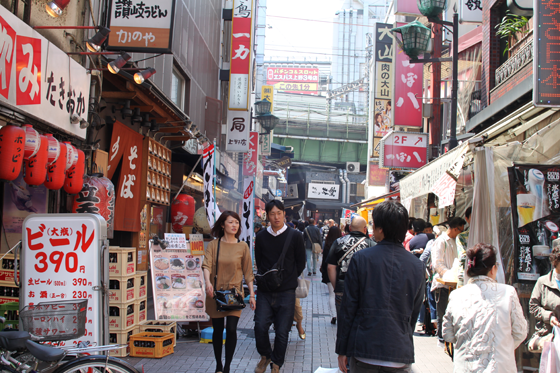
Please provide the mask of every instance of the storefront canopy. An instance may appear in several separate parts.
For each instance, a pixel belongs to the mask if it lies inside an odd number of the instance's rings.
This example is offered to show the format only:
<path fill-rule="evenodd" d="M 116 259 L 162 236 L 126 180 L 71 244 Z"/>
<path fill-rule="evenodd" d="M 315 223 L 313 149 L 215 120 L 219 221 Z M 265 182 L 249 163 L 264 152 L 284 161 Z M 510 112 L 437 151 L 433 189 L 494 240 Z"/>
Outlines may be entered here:
<path fill-rule="evenodd" d="M 385 201 L 388 198 L 394 197 L 399 195 L 401 191 L 396 191 L 389 193 L 375 197 L 365 200 L 355 204 L 351 205 L 352 208 L 356 207 L 357 208 L 373 207 L 374 206 Z"/>

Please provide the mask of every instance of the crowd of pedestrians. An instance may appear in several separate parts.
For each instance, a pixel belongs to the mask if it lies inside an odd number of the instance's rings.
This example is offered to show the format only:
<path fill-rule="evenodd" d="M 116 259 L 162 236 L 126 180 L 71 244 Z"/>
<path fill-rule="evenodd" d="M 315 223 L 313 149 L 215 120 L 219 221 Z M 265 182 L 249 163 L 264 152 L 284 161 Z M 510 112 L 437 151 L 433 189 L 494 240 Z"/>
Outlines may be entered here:
<path fill-rule="evenodd" d="M 526 339 L 528 327 L 515 288 L 495 281 L 499 266 L 496 248 L 483 242 L 467 249 L 471 208 L 467 209 L 465 216 L 452 218 L 443 225 L 433 226 L 424 220 L 410 218 L 404 206 L 394 201 L 383 202 L 373 210 L 370 224 L 361 216 L 354 214 L 344 233 L 333 220 L 287 221 L 283 204 L 274 199 L 265 206 L 269 225 L 256 233 L 254 253 L 257 289 L 253 292 L 253 273 L 248 266 L 248 246 L 243 242 L 238 242 L 240 221 L 239 216 L 232 212 L 223 213 L 214 230 L 216 240 L 209 245 L 203 267 L 207 285 L 207 304 L 211 305 L 216 256 L 221 245 L 219 274 L 216 279 L 219 289 L 240 288 L 243 277 L 249 286 L 251 308 L 255 310 L 254 327 L 257 350 L 261 357 L 254 373 L 279 372 L 284 362 L 290 330 L 296 320 L 299 338 L 306 339 L 301 322 L 303 314 L 296 298 L 296 289 L 302 277 L 319 275 L 328 288 L 331 323 L 337 327 L 336 353 L 342 373 L 411 372 L 414 361 L 413 333 L 422 329 L 429 335 L 437 335 L 439 346 L 446 349 L 454 357 L 454 372 L 516 372 L 514 350 Z M 560 250 L 556 249 L 551 256 L 554 271 L 538 280 L 531 298 L 531 310 L 538 322 L 536 335 L 530 339 L 535 353 L 551 333 L 552 326 L 560 326 L 556 313 L 560 306 Z M 216 372 L 228 372 L 235 347 L 235 335 L 239 311 L 220 312 L 208 307 L 214 328 Z M 456 289 L 450 284 L 462 269 L 465 269 L 465 281 Z M 226 329 L 225 364 L 222 364 L 222 331 Z M 272 326 L 274 331 L 274 347 L 270 343 L 269 332 Z"/>

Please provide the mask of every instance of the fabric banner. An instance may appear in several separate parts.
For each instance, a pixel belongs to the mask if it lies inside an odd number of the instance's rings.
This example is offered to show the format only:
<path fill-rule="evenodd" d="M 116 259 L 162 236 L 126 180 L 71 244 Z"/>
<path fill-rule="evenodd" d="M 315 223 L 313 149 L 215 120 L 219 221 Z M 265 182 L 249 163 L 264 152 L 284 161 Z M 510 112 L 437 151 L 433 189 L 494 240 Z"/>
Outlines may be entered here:
<path fill-rule="evenodd" d="M 213 191 L 215 175 L 214 158 L 214 145 L 210 145 L 204 150 L 203 157 L 204 183 L 204 198 L 206 214 L 209 225 L 212 228 L 216 220 L 220 217 L 221 213 L 215 202 L 215 197 Z"/>
<path fill-rule="evenodd" d="M 253 228 L 254 212 L 254 177 L 250 176 L 251 177 L 244 177 L 244 189 L 243 198 L 241 230 L 241 234 L 239 238 L 241 241 L 245 241 L 251 250 L 251 254 L 253 251 L 253 236 L 254 232 Z"/>
<path fill-rule="evenodd" d="M 457 181 L 450 176 L 449 174 L 445 173 L 436 183 L 432 189 L 431 192 L 437 195 L 439 199 L 438 207 L 443 208 L 454 204 Z"/>
<path fill-rule="evenodd" d="M 517 259 L 516 266 L 517 277 L 521 281 L 535 281 L 542 275 L 550 271 L 550 263 L 548 259 L 552 247 L 560 245 L 558 235 L 560 224 L 560 165 L 520 164 L 508 168 L 511 198 L 511 206 L 516 254 Z"/>
<path fill-rule="evenodd" d="M 137 132 L 118 121 L 113 124 L 113 127 L 107 172 L 108 177 L 116 187 L 116 195 L 114 215 L 114 229 L 118 231 L 125 231 L 138 232 L 141 230 L 140 219 L 140 214 L 142 207 L 140 202 L 141 198 L 140 194 L 142 169 L 142 162 L 143 136 Z M 112 180 L 120 163 L 121 164 L 118 180 Z"/>
<path fill-rule="evenodd" d="M 259 136 L 258 132 L 250 132 L 249 145 L 249 150 L 244 154 L 243 159 L 243 176 L 255 176 L 257 172 Z"/>

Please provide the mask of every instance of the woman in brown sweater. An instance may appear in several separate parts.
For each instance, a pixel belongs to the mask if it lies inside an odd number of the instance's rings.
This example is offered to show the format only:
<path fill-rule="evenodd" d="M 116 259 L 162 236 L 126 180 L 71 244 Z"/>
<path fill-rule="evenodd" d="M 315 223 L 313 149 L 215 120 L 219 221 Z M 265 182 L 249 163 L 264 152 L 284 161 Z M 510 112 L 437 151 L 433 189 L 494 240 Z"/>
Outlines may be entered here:
<path fill-rule="evenodd" d="M 235 287 L 243 295 L 242 281 L 244 276 L 250 292 L 250 306 L 253 311 L 256 305 L 253 284 L 253 275 L 251 258 L 249 248 L 244 241 L 239 242 L 241 220 L 238 214 L 232 211 L 224 211 L 212 229 L 212 233 L 217 239 L 209 243 L 205 252 L 205 256 L 202 267 L 206 284 L 206 311 L 211 318 L 213 327 L 212 341 L 216 362 L 216 372 L 229 373 L 237 341 L 237 326 L 241 311 L 235 311 L 221 312 L 217 310 L 216 303 L 213 298 L 214 290 L 214 280 L 216 273 L 216 257 L 219 245 L 218 275 L 216 285 L 217 290 L 229 290 Z M 225 365 L 221 363 L 224 325 L 226 329 Z"/>

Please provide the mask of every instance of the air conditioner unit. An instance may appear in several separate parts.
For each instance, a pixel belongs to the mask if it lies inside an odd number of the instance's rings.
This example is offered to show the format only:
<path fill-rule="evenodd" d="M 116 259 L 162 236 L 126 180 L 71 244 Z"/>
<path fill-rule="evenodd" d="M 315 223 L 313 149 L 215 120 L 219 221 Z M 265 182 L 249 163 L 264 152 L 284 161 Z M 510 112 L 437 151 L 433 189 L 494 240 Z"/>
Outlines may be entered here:
<path fill-rule="evenodd" d="M 346 165 L 346 171 L 350 173 L 359 173 L 360 171 L 360 163 L 358 162 L 347 162 Z"/>

